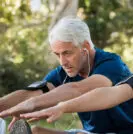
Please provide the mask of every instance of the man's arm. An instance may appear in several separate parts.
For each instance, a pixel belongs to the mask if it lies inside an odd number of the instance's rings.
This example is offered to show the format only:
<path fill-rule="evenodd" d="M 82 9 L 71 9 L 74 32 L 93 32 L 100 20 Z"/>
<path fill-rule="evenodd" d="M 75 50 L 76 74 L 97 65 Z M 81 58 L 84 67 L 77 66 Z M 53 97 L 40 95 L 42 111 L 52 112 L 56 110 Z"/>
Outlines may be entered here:
<path fill-rule="evenodd" d="M 16 91 L 15 91 L 7 95 L 0 98 L 0 112 L 4 110 L 8 109 L 16 105 L 21 102 L 26 100 L 32 97 L 37 96 L 42 94 L 42 91 L 40 90 L 34 91 L 22 90 L 18 90 Z"/>
<path fill-rule="evenodd" d="M 93 111 L 106 109 L 111 108 L 115 106 L 128 100 L 133 98 L 133 89 L 127 84 L 122 84 L 122 85 L 110 87 L 107 87 L 97 88 L 94 90 L 85 94 L 74 99 L 69 100 L 64 102 L 59 103 L 60 106 L 63 111 L 64 112 L 68 113 L 75 112 L 80 112 Z"/>
<path fill-rule="evenodd" d="M 37 90 L 37 89 L 33 91 L 30 89 L 31 90 L 27 89 L 29 90 L 21 89 L 23 90 L 18 90 L 11 93 L 7 95 L 0 98 L 0 112 L 4 110 L 8 109 L 22 102 L 31 98 L 35 98 L 33 97 L 41 95 L 43 94 L 43 91 L 40 89 Z M 53 84 L 48 82 L 47 81 L 46 85 L 49 91 L 50 90 L 51 90 L 55 88 Z M 44 92 L 45 91 L 45 87 L 43 87 Z"/>
<path fill-rule="evenodd" d="M 27 118 L 27 119 L 31 118 L 30 121 L 42 119 L 47 119 L 48 122 L 52 122 L 60 118 L 60 117 L 63 113 L 82 112 L 93 111 L 107 109 L 117 105 L 128 100 L 133 98 L 133 89 L 127 84 L 122 84 L 122 85 L 111 87 L 107 87 L 97 88 L 78 97 L 67 101 L 62 102 L 55 106 L 50 108 L 35 112 L 32 113 L 22 114 L 21 115 L 22 118 Z"/>
<path fill-rule="evenodd" d="M 99 87 L 103 87 L 112 86 L 112 82 L 106 77 L 101 75 L 93 75 L 81 81 L 77 82 L 73 82 L 62 85 L 47 93 L 37 97 L 33 98 L 34 106 L 35 110 L 46 108 L 52 106 L 53 106 L 59 103 L 59 102 L 67 100 L 72 99 L 81 95 L 87 92 Z"/>
<path fill-rule="evenodd" d="M 81 95 L 96 88 L 100 87 L 104 87 L 111 86 L 112 84 L 112 82 L 107 78 L 101 75 L 94 75 L 92 76 L 87 78 L 79 82 L 68 83 L 60 86 L 49 92 L 44 94 L 30 99 L 21 103 L 14 107 L 3 112 L 1 116 L 0 114 L 1 118 L 3 115 L 3 117 L 11 115 L 17 115 L 21 113 L 30 112 L 37 110 L 44 109 L 42 108 L 47 108 L 55 105 L 62 101 L 66 101 L 67 100 L 72 99 Z M 96 99 L 95 101 L 97 101 Z"/>

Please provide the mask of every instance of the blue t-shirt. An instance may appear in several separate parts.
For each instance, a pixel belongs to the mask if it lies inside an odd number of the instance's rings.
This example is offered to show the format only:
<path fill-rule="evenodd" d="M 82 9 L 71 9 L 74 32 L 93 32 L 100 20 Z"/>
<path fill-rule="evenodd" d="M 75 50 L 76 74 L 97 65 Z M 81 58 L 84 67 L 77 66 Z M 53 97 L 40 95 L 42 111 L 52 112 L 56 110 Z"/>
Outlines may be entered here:
<path fill-rule="evenodd" d="M 99 133 L 116 132 L 125 132 L 126 134 L 132 131 L 133 133 L 133 100 L 131 100 L 117 106 L 107 110 L 103 110 L 88 112 L 82 112 L 78 113 L 79 116 L 83 125 L 83 128 L 88 131 L 91 132 Z M 131 73 L 127 66 L 122 62 L 121 58 L 117 55 L 112 53 L 106 52 L 100 49 L 97 49 L 96 47 L 96 53 L 95 55 L 93 68 L 91 71 L 90 76 L 96 74 L 100 74 L 105 76 L 111 80 L 113 84 L 114 85 L 124 79 L 131 75 Z M 72 78 L 68 76 L 67 75 L 61 66 L 58 67 L 50 72 L 48 74 L 44 79 L 51 83 L 56 87 L 64 83 L 79 81 L 83 79 L 81 76 L 77 75 L 76 77 L 72 77 Z"/>

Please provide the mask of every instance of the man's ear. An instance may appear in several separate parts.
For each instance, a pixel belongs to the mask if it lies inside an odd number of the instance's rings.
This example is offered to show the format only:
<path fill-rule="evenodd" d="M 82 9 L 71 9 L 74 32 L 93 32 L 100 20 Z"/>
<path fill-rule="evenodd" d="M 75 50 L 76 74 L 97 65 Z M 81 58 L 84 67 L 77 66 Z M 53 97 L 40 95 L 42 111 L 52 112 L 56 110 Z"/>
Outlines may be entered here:
<path fill-rule="evenodd" d="M 89 51 L 91 48 L 89 42 L 85 40 L 82 46 L 83 50 L 87 49 Z"/>

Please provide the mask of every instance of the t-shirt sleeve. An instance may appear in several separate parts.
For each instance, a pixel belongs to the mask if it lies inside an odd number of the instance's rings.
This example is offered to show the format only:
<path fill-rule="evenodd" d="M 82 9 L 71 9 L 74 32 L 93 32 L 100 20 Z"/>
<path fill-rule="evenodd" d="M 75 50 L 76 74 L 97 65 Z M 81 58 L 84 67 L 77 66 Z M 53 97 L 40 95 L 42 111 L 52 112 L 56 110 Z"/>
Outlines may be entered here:
<path fill-rule="evenodd" d="M 110 60 L 106 61 L 103 63 L 102 63 L 97 67 L 96 68 L 93 73 L 94 74 L 99 74 L 103 75 L 112 81 L 113 85 L 114 85 L 125 78 L 126 77 L 130 75 L 130 73 L 127 66 L 120 60 L 114 59 L 116 60 Z"/>
<path fill-rule="evenodd" d="M 43 80 L 47 80 L 46 81 L 51 83 L 56 87 L 60 85 L 61 85 L 61 78 L 60 74 L 61 76 L 60 72 L 60 68 L 57 68 L 53 70 L 48 73 L 43 79 Z"/>
<path fill-rule="evenodd" d="M 61 67 L 60 66 L 55 69 L 49 72 L 42 80 L 43 81 L 37 81 L 31 84 L 24 88 L 25 90 L 29 90 L 34 91 L 40 89 L 44 92 L 46 92 L 46 88 L 48 87 L 45 87 L 46 84 L 45 85 L 46 81 L 50 83 L 51 83 L 56 87 L 60 85 L 61 85 L 62 81 L 61 76 L 65 75 L 64 74 Z M 45 91 L 44 89 L 45 88 Z"/>

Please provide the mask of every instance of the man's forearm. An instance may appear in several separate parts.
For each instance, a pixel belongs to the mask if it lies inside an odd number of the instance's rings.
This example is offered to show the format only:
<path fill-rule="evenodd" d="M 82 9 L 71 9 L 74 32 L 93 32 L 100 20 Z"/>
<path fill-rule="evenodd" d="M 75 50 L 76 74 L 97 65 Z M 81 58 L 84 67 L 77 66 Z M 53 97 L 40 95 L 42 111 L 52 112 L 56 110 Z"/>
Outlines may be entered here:
<path fill-rule="evenodd" d="M 72 99 L 81 95 L 85 93 L 98 87 L 107 86 L 111 86 L 112 83 L 104 77 L 99 75 L 97 77 L 97 75 L 95 76 L 91 76 L 91 78 L 87 78 L 79 82 L 75 82 L 69 83 L 62 85 L 47 93 L 43 95 L 33 98 L 34 103 L 35 107 L 35 110 L 39 110 L 41 109 L 50 107 L 55 105 L 62 101 L 64 101 Z M 106 79 L 106 83 L 105 81 Z"/>
<path fill-rule="evenodd" d="M 39 110 L 45 108 L 47 108 L 53 106 L 57 104 L 61 101 L 68 100 L 76 97 L 82 94 L 77 90 L 76 89 L 77 86 L 76 83 L 67 83 L 69 84 L 65 84 L 56 88 L 53 90 L 51 90 L 51 91 L 40 96 L 36 97 L 32 99 L 34 103 L 34 106 L 35 110 Z"/>
<path fill-rule="evenodd" d="M 112 87 L 104 87 L 95 89 L 80 96 L 73 99 L 67 101 L 61 102 L 57 105 L 53 107 L 47 108 L 49 109 L 45 109 L 35 112 L 31 113 L 31 111 L 29 111 L 30 113 L 25 114 L 21 114 L 21 117 L 29 119 L 29 118 L 36 119 L 48 118 L 47 121 L 50 122 L 57 120 L 63 113 L 81 112 L 85 112 L 101 110 L 110 108 L 119 104 L 123 102 L 133 98 L 133 91 L 131 87 L 127 84 L 123 84 L 123 85 Z"/>
<path fill-rule="evenodd" d="M 100 87 L 104 87 L 111 86 L 112 83 L 111 82 L 109 79 L 103 76 L 99 75 L 95 75 L 78 82 L 74 82 L 65 84 L 56 88 L 53 90 L 49 91 L 49 92 L 39 96 L 33 97 L 33 94 L 31 97 L 33 98 L 31 98 L 29 99 L 21 103 L 20 103 L 14 107 L 13 107 L 10 109 L 5 111 L 4 110 L 2 114 L 1 112 L 1 117 L 5 117 L 11 115 L 21 114 L 23 113 L 30 112 L 43 109 L 43 108 L 47 108 L 55 105 L 59 103 L 60 102 L 72 99 L 82 95 L 96 88 Z M 20 97 L 18 96 L 17 96 L 18 98 Z"/>
<path fill-rule="evenodd" d="M 132 88 L 128 85 L 127 84 L 123 84 L 123 85 L 111 87 L 107 87 L 95 89 L 94 90 L 83 95 L 74 99 L 68 100 L 69 101 L 59 103 L 60 106 L 63 111 L 64 112 L 68 113 L 75 112 L 80 112 L 93 111 L 107 109 L 117 105 L 128 100 L 133 98 L 133 92 Z"/>
<path fill-rule="evenodd" d="M 41 90 L 35 91 L 20 90 L 13 92 L 5 96 L 0 98 L 0 112 L 16 105 L 19 103 L 28 99 L 35 96 L 43 94 L 42 93 L 42 91 Z"/>

